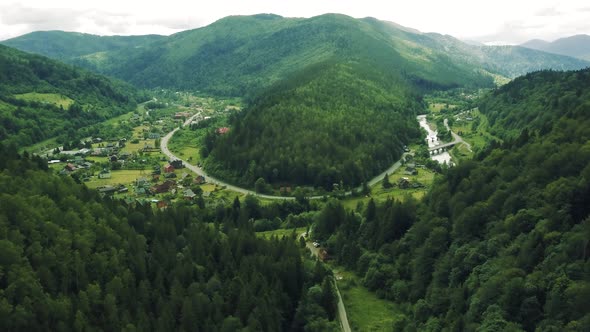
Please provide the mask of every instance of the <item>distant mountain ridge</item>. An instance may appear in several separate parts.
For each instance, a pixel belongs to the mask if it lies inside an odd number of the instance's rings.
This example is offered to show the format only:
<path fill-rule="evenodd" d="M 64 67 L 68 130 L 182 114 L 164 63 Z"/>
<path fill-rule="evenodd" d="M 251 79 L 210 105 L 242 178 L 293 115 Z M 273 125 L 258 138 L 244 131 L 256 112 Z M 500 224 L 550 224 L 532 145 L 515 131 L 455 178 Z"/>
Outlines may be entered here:
<path fill-rule="evenodd" d="M 42 55 L 67 62 L 72 58 L 101 52 L 114 51 L 124 48 L 140 47 L 165 38 L 165 36 L 155 35 L 129 36 L 101 36 L 83 33 L 52 30 L 53 31 L 35 31 L 16 38 L 14 38 L 1 42 L 2 44 L 19 49 L 23 51 Z"/>
<path fill-rule="evenodd" d="M 534 39 L 521 44 L 520 46 L 551 53 L 569 56 L 585 60 L 590 61 L 590 35 L 581 34 L 558 39 L 552 42 L 550 42 L 538 39 Z"/>
<path fill-rule="evenodd" d="M 46 55 L 102 73 L 120 78 L 141 87 L 164 87 L 193 90 L 226 95 L 243 95 L 257 90 L 311 65 L 333 58 L 360 59 L 369 56 L 379 62 L 388 62 L 412 82 L 423 88 L 443 88 L 480 85 L 491 74 L 512 78 L 533 71 L 544 69 L 566 70 L 586 68 L 590 62 L 513 46 L 483 46 L 469 45 L 453 37 L 432 33 L 425 33 L 393 23 L 370 18 L 357 19 L 337 14 L 327 14 L 310 18 L 286 18 L 270 13 L 250 16 L 232 16 L 221 19 L 205 27 L 185 31 L 169 36 L 100 37 L 75 33 L 39 32 L 7 40 L 2 43 L 27 51 Z"/>

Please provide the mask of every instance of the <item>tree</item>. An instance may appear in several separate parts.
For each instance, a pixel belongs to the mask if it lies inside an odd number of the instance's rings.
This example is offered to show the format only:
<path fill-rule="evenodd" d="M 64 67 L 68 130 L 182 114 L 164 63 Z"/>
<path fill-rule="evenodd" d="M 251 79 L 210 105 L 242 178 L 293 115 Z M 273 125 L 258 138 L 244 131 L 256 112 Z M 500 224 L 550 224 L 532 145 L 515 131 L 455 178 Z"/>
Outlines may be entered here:
<path fill-rule="evenodd" d="M 389 180 L 389 175 L 386 173 L 383 179 L 382 184 L 382 185 L 384 189 L 388 189 L 392 187 L 392 185 Z"/>
<path fill-rule="evenodd" d="M 265 180 L 263 180 L 265 179 L 261 177 L 257 179 L 255 183 L 255 191 L 258 193 L 266 193 L 267 191 L 267 185 Z"/>

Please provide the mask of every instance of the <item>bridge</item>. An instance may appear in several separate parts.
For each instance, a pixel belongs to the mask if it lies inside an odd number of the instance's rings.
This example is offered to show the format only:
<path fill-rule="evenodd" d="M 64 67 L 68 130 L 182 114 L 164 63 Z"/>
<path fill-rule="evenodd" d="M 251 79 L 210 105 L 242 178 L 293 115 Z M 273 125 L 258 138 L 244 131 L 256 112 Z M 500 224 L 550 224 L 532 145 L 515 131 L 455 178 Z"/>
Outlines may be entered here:
<path fill-rule="evenodd" d="M 457 140 L 455 140 L 455 141 L 443 144 L 438 145 L 433 147 L 429 147 L 429 149 L 428 149 L 431 155 L 434 155 L 442 153 L 453 147 L 455 145 L 461 142 Z"/>

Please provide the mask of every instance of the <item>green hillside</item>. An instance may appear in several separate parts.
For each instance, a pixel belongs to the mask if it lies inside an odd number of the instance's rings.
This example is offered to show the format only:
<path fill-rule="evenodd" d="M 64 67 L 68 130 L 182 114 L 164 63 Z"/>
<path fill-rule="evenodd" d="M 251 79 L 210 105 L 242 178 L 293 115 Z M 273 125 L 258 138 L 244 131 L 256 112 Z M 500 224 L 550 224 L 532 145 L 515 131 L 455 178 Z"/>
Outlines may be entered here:
<path fill-rule="evenodd" d="M 19 49 L 26 52 L 34 53 L 67 62 L 77 57 L 103 52 L 114 51 L 121 49 L 140 47 L 155 41 L 165 38 L 164 36 L 154 35 L 132 36 L 100 36 L 89 34 L 73 32 L 57 31 L 36 31 L 14 38 L 0 42 L 7 46 Z"/>
<path fill-rule="evenodd" d="M 357 62 L 328 62 L 310 67 L 305 71 L 272 87 L 252 100 L 247 109 L 232 119 L 229 132 L 225 135 L 209 134 L 205 140 L 204 157 L 210 153 L 205 166 L 209 171 L 240 184 L 251 186 L 261 177 L 267 183 L 289 185 L 312 185 L 332 191 L 334 183 L 349 186 L 356 186 L 388 167 L 401 156 L 404 144 L 420 136 L 415 116 L 424 106 L 401 77 L 394 75 L 384 76 L 387 69 L 376 64 L 372 66 L 361 60 Z"/>
<path fill-rule="evenodd" d="M 544 69 L 567 70 L 585 68 L 590 62 L 514 46 L 477 46 L 466 44 L 452 37 L 431 33 L 424 33 L 389 22 L 380 21 L 372 18 L 356 19 L 343 15 L 327 14 L 307 19 L 285 18 L 276 15 L 263 14 L 250 16 L 229 16 L 203 28 L 186 31 L 169 36 L 104 37 L 64 32 L 39 32 L 8 40 L 3 43 L 29 51 L 39 53 L 123 79 L 141 87 L 162 87 L 205 92 L 220 95 L 242 96 L 267 86 L 310 65 L 325 61 L 336 55 L 357 59 L 362 53 L 371 52 L 375 41 L 380 41 L 379 49 L 388 49 L 382 55 L 384 60 L 390 61 L 414 83 L 428 89 L 469 85 L 480 86 L 489 72 L 511 78 L 533 71 Z"/>
<path fill-rule="evenodd" d="M 538 72 L 524 76 L 502 87 L 484 99 L 481 108 L 505 143 L 490 146 L 473 160 L 463 162 L 447 171 L 435 184 L 423 202 L 406 199 L 402 202 L 391 200 L 377 207 L 371 200 L 364 210 L 362 218 L 353 214 L 341 217 L 337 201 L 324 209 L 313 231 L 318 240 L 326 242 L 329 251 L 338 262 L 357 272 L 368 288 L 406 308 L 404 317 L 398 317 L 393 330 L 441 331 L 587 331 L 590 327 L 590 285 L 588 272 L 590 268 L 590 119 L 588 115 L 590 95 L 590 70 L 574 72 Z M 564 99 L 556 102 L 544 101 L 548 90 Z M 509 126 L 505 132 L 499 131 L 505 125 Z"/>
<path fill-rule="evenodd" d="M 201 208 L 179 204 L 162 211 L 154 211 L 148 201 L 129 203 L 107 198 L 68 177 L 59 176 L 47 170 L 47 161 L 36 156 L 17 155 L 15 150 L 0 143 L 0 266 L 0 328 L 4 331 L 56 331 L 60 330 L 113 331 L 241 331 L 303 331 L 309 324 L 314 330 L 333 331 L 337 326 L 335 319 L 335 294 L 331 274 L 318 263 L 304 262 L 304 257 L 292 237 L 263 239 L 257 237 L 248 222 L 249 218 L 286 218 L 280 211 L 294 212 L 302 208 L 296 204 L 287 202 L 270 208 L 262 207 L 255 198 L 246 199 L 242 208 L 237 197 L 233 205 L 215 201 L 214 207 Z"/>
<path fill-rule="evenodd" d="M 106 119 L 133 110 L 136 104 L 137 93 L 135 89 L 127 84 L 115 81 L 41 56 L 29 54 L 4 46 L 0 44 L 0 124 L 0 140 L 16 143 L 20 146 L 26 146 L 58 135 L 66 139 L 73 139 L 81 134 L 75 130 L 91 125 L 102 122 Z"/>

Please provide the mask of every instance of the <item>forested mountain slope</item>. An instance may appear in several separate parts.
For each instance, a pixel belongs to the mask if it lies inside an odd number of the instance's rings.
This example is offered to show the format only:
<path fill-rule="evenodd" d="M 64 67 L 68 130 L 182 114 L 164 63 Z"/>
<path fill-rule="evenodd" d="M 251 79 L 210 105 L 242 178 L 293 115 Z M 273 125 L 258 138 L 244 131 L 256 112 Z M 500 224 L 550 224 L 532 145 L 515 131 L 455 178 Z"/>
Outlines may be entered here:
<path fill-rule="evenodd" d="M 241 96 L 269 85 L 312 64 L 320 63 L 334 56 L 356 58 L 375 41 L 382 43 L 382 60 L 392 63 L 414 83 L 427 88 L 485 84 L 487 73 L 499 74 L 511 78 L 536 70 L 545 69 L 567 70 L 584 68 L 590 63 L 569 57 L 514 46 L 475 46 L 464 43 L 455 38 L 434 33 L 423 33 L 391 23 L 370 18 L 356 19 L 342 15 L 328 14 L 307 19 L 285 18 L 276 15 L 263 14 L 250 16 L 229 16 L 203 28 L 185 31 L 166 37 L 158 36 L 102 37 L 83 34 L 59 32 L 37 32 L 3 42 L 8 45 L 53 57 L 103 73 L 121 78 L 141 87 L 163 87 L 237 96 Z"/>
<path fill-rule="evenodd" d="M 379 294 L 400 304 L 406 313 L 394 326 L 401 330 L 438 331 L 442 329 L 458 331 L 584 331 L 590 328 L 590 146 L 590 70 L 573 72 L 537 72 L 517 79 L 484 98 L 481 109 L 491 120 L 504 142 L 493 144 L 473 161 L 466 161 L 448 170 L 435 184 L 423 203 L 407 199 L 403 202 L 390 201 L 376 207 L 372 200 L 364 210 L 364 215 L 343 214 L 337 202 L 332 203 L 320 214 L 315 231 L 317 237 L 327 241 L 329 249 L 339 262 L 357 271 L 364 279 L 365 285 Z M 554 102 L 550 99 L 553 94 L 565 98 Z M 505 125 L 509 126 L 506 132 L 499 131 Z"/>
<path fill-rule="evenodd" d="M 551 42 L 540 40 L 532 40 L 522 44 L 521 46 L 546 52 L 565 55 L 590 61 L 590 35 L 580 34 L 555 40 Z"/>
<path fill-rule="evenodd" d="M 105 74 L 111 74 L 143 87 L 155 87 L 160 86 L 203 91 L 215 94 L 245 95 L 257 90 L 309 66 L 334 58 L 357 59 L 372 51 L 377 51 L 380 61 L 395 64 L 396 71 L 405 73 L 418 83 L 424 82 L 438 86 L 447 87 L 466 84 L 475 85 L 487 84 L 484 75 L 454 62 L 443 53 L 421 50 L 419 54 L 409 52 L 414 50 L 392 40 L 391 34 L 372 23 L 342 15 L 328 14 L 308 19 L 285 18 L 273 15 L 235 16 L 224 18 L 206 27 L 175 34 L 160 42 L 152 44 L 149 48 L 140 48 L 108 54 L 97 61 L 81 58 L 79 63 L 94 68 Z M 377 50 L 371 49 L 378 43 Z"/>
<path fill-rule="evenodd" d="M 133 110 L 139 97 L 137 91 L 130 85 L 96 74 L 37 55 L 29 54 L 0 44 L 0 124 L 0 140 L 14 142 L 21 146 L 26 146 L 54 136 L 75 137 L 75 130 L 93 124 L 101 122 L 111 117 Z"/>
<path fill-rule="evenodd" d="M 164 36 L 156 35 L 128 36 L 100 36 L 89 34 L 75 32 L 55 31 L 36 31 L 18 37 L 7 40 L 1 42 L 2 44 L 19 49 L 23 51 L 42 55 L 62 61 L 67 62 L 77 57 L 91 55 L 99 57 L 101 53 L 106 52 L 138 47 L 144 47 L 152 42 L 166 38 Z"/>
<path fill-rule="evenodd" d="M 128 205 L 122 201 L 112 201 L 77 183 L 70 177 L 61 177 L 48 172 L 46 161 L 40 158 L 16 155 L 16 149 L 0 144 L 0 293 L 0 330 L 8 331 L 104 330 L 109 331 L 240 331 L 298 331 L 309 330 L 334 331 L 338 327 L 334 321 L 336 297 L 329 272 L 319 264 L 305 265 L 293 237 L 267 240 L 256 237 L 248 220 L 252 218 L 285 218 L 278 211 L 295 211 L 301 208 L 295 203 L 283 202 L 281 206 L 261 207 L 252 196 L 241 205 L 237 198 L 230 207 L 220 203 L 216 208 L 202 208 L 179 204 L 162 211 L 154 211 L 150 203 Z"/>
<path fill-rule="evenodd" d="M 418 96 L 413 93 L 401 77 L 393 75 L 384 75 L 388 68 L 361 61 L 357 63 L 341 63 L 329 62 L 311 67 L 306 71 L 273 87 L 257 96 L 246 110 L 234 117 L 230 123 L 230 131 L 223 136 L 212 132 L 206 137 L 203 156 L 209 155 L 205 166 L 208 170 L 239 183 L 252 186 L 259 178 L 268 183 L 288 185 L 312 185 L 332 190 L 335 183 L 347 186 L 357 186 L 388 167 L 401 156 L 403 146 L 420 135 L 415 116 L 423 107 Z"/>

